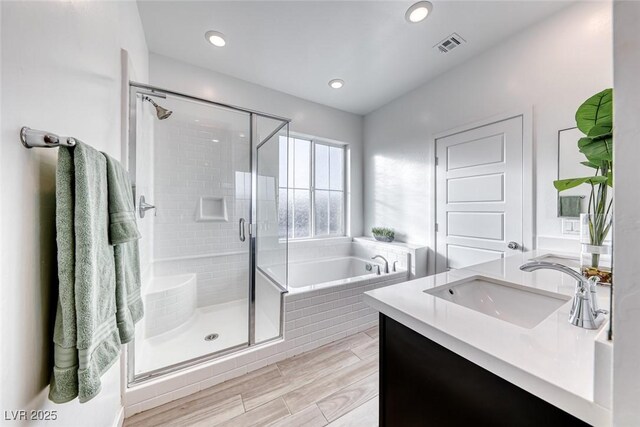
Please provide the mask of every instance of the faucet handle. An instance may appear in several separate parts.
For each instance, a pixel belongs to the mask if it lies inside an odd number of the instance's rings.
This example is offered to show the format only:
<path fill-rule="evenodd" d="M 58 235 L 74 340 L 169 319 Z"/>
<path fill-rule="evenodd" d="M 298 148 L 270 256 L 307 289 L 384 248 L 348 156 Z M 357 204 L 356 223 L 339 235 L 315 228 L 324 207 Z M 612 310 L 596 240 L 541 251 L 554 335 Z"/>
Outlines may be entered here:
<path fill-rule="evenodd" d="M 607 310 L 599 309 L 597 298 L 597 286 L 600 281 L 601 280 L 599 276 L 595 275 L 588 278 L 590 298 L 591 300 L 591 305 L 593 312 L 597 315 L 600 313 L 605 315 L 609 313 Z"/>

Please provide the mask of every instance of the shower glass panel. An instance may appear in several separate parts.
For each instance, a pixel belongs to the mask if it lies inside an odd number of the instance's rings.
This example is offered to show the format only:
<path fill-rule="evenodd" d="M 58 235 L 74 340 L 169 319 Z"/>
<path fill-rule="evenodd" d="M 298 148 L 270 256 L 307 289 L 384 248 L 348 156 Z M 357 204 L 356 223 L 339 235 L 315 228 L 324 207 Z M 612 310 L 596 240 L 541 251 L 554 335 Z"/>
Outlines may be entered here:
<path fill-rule="evenodd" d="M 256 210 L 256 225 L 255 229 L 256 245 L 255 300 L 255 342 L 260 343 L 279 337 L 281 333 L 282 299 L 287 287 L 287 238 L 279 239 L 279 206 L 287 206 L 287 195 L 284 193 L 284 200 L 279 194 L 278 187 L 287 186 L 287 176 L 280 177 L 280 162 L 287 161 L 286 153 L 284 159 L 280 155 L 280 140 L 288 138 L 289 129 L 288 122 L 260 117 L 256 120 L 257 161 Z"/>
<path fill-rule="evenodd" d="M 136 133 L 132 165 L 135 177 L 135 191 L 137 206 L 141 196 L 145 196 L 146 202 L 157 207 L 138 220 L 143 236 L 141 242 L 145 318 L 137 325 L 133 356 L 129 360 L 133 367 L 133 379 L 137 380 L 167 372 L 185 364 L 246 347 L 249 343 L 250 240 L 248 232 L 251 219 L 252 190 L 251 117 L 250 113 L 167 93 L 158 92 L 161 96 L 139 94 L 134 88 L 131 94 L 136 113 L 131 123 Z M 171 116 L 160 119 L 156 108 L 146 96 L 165 109 L 172 111 Z"/>
<path fill-rule="evenodd" d="M 135 340 L 127 347 L 129 384 L 133 384 L 282 337 L 282 313 L 283 295 L 287 290 L 287 236 L 279 237 L 282 227 L 287 228 L 287 193 L 279 194 L 279 187 L 287 187 L 288 176 L 280 176 L 282 170 L 287 170 L 288 155 L 279 148 L 288 146 L 289 123 L 286 119 L 131 82 L 130 93 L 129 168 L 137 208 L 146 207 L 139 215 L 141 272 L 145 316 L 136 326 Z"/>

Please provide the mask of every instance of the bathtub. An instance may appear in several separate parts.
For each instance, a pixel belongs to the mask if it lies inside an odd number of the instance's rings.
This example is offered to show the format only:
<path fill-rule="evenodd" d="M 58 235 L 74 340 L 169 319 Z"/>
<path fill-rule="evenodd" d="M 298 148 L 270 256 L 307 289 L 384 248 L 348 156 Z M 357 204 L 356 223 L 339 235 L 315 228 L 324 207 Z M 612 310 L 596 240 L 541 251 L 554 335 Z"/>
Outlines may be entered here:
<path fill-rule="evenodd" d="M 328 288 L 359 282 L 376 281 L 386 280 L 388 275 L 384 273 L 384 264 L 351 256 L 346 257 L 324 258 L 316 260 L 293 262 L 289 264 L 288 275 L 288 292 L 292 294 Z M 280 283 L 284 283 L 284 266 L 278 265 L 266 269 L 267 274 Z M 380 266 L 382 274 L 378 277 L 376 266 Z M 407 274 L 404 270 L 395 273 Z"/>

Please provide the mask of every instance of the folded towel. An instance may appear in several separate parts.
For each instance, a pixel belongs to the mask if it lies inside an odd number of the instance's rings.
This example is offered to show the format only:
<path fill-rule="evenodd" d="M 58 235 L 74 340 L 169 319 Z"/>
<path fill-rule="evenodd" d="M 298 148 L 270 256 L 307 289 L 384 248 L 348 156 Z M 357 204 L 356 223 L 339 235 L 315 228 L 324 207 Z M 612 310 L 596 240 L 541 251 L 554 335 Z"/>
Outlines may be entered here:
<path fill-rule="evenodd" d="M 107 162 L 108 198 L 108 207 L 110 224 L 109 227 L 109 238 L 112 245 L 129 242 L 137 240 L 141 237 L 136 224 L 135 212 L 132 189 L 128 173 L 119 162 L 103 152 Z"/>
<path fill-rule="evenodd" d="M 57 403 L 63 403 L 79 397 L 80 402 L 86 402 L 98 394 L 101 388 L 100 376 L 118 359 L 120 352 L 120 342 L 116 319 L 114 250 L 109 244 L 108 230 L 109 226 L 108 211 L 106 160 L 101 153 L 78 141 L 75 148 L 59 147 L 58 152 L 58 162 L 56 176 L 56 226 L 58 257 L 59 296 L 54 331 L 54 366 L 50 384 L 49 399 Z"/>
<path fill-rule="evenodd" d="M 581 207 L 581 200 L 584 198 L 581 196 L 559 196 L 559 202 L 558 217 L 573 218 L 578 218 L 582 212 Z"/>
<path fill-rule="evenodd" d="M 109 239 L 114 248 L 115 271 L 116 277 L 116 317 L 121 343 L 128 343 L 135 337 L 135 323 L 143 317 L 143 305 L 140 293 L 141 287 L 138 240 L 141 236 L 136 224 L 132 187 L 127 172 L 118 161 L 103 153 L 107 162 L 108 202 L 109 220 Z"/>

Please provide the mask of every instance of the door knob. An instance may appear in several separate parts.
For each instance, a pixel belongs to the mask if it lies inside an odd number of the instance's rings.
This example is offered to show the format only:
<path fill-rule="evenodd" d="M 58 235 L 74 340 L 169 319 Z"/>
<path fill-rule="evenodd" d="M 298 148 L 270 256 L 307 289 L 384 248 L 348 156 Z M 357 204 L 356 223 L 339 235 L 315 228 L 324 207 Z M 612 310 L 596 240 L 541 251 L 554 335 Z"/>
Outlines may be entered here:
<path fill-rule="evenodd" d="M 513 241 L 510 241 L 508 244 L 508 248 L 514 250 L 516 250 L 520 248 L 520 246 L 517 242 Z"/>

